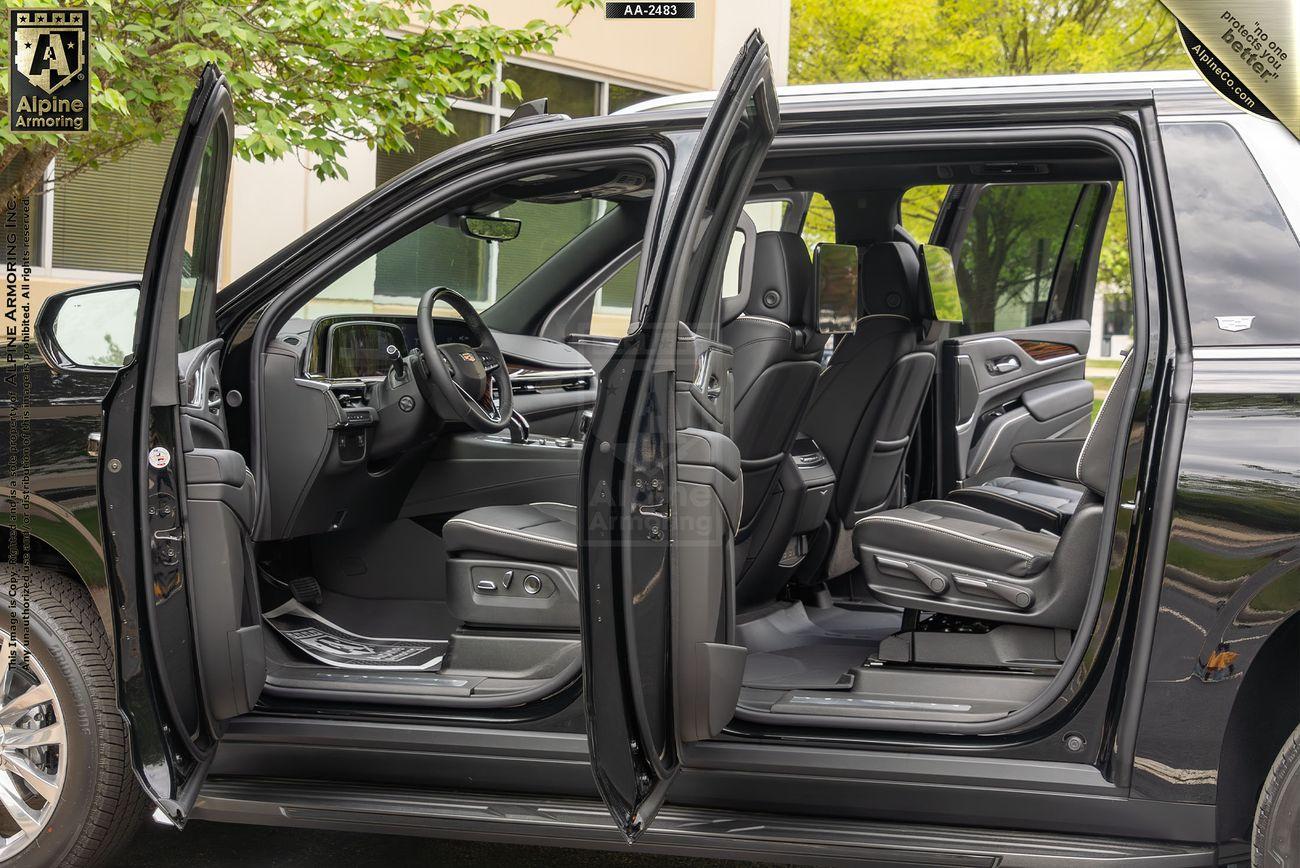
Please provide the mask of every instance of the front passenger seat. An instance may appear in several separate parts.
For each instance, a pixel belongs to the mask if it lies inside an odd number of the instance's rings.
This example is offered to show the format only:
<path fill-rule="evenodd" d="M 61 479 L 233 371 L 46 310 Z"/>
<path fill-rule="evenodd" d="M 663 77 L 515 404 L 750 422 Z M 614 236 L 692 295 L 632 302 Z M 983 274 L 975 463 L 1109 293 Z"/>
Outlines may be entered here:
<path fill-rule="evenodd" d="M 719 340 L 733 349 L 734 440 L 742 455 L 743 499 L 740 524 L 742 536 L 760 510 L 794 438 L 800 420 L 822 368 L 820 360 L 827 338 L 817 330 L 817 303 L 813 266 L 805 243 L 799 234 L 769 230 L 756 235 L 751 284 L 742 310 L 722 326 Z"/>

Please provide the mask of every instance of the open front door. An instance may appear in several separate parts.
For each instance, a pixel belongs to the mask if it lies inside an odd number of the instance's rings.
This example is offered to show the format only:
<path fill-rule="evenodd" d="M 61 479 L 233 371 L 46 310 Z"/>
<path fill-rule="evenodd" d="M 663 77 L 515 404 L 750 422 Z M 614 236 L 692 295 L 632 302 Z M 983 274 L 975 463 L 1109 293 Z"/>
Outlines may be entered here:
<path fill-rule="evenodd" d="M 740 455 L 732 439 L 731 349 L 717 342 L 720 278 L 730 239 L 752 181 L 774 135 L 778 119 L 767 45 L 756 30 L 742 48 L 700 132 L 673 136 L 677 155 L 668 202 L 644 254 L 636 314 L 642 326 L 620 344 L 603 374 L 592 426 L 585 443 L 579 529 L 587 722 L 596 782 L 617 823 L 631 841 L 651 822 L 678 767 L 679 744 L 716 735 L 733 715 L 746 652 L 734 644 L 733 538 L 740 509 Z"/>
<path fill-rule="evenodd" d="M 178 138 L 165 181 L 142 279 L 132 354 L 107 395 L 99 473 L 100 504 L 109 582 L 115 606 L 119 703 L 129 726 L 134 765 L 147 792 L 173 822 L 181 824 L 196 798 L 225 719 L 248 710 L 260 690 L 265 671 L 255 597 L 250 598 L 247 524 L 235 515 L 251 504 L 252 484 L 240 455 L 226 447 L 220 383 L 221 341 L 214 340 L 213 303 L 233 133 L 231 100 L 224 79 L 212 66 L 203 71 Z"/>

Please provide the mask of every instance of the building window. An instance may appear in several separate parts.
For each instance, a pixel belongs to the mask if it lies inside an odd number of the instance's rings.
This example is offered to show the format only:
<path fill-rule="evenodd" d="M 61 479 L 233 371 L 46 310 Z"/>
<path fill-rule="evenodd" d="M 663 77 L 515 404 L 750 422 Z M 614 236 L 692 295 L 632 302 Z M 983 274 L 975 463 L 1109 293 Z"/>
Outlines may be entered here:
<path fill-rule="evenodd" d="M 29 260 L 34 266 L 42 261 L 42 240 L 44 205 L 44 196 L 39 193 L 35 195 L 27 197 L 23 200 L 29 209 L 28 214 L 30 238 L 31 243 Z M 3 170 L 0 170 L 0 187 L 6 187 L 17 180 L 18 173 L 12 163 Z M 20 203 L 18 219 L 22 219 Z"/>
<path fill-rule="evenodd" d="M 173 148 L 171 141 L 141 143 L 116 160 L 72 176 L 55 184 L 52 195 L 52 266 L 58 268 L 139 274 L 143 269 L 161 193 Z M 55 178 L 60 170 L 56 164 Z"/>
<path fill-rule="evenodd" d="M 662 94 L 610 83 L 608 91 L 608 111 L 614 112 L 635 104 L 662 96 Z"/>
<path fill-rule="evenodd" d="M 585 118 L 601 113 L 600 96 L 600 82 L 543 69 L 515 64 L 505 64 L 502 71 L 502 78 L 516 82 L 522 93 L 522 100 L 517 100 L 503 89 L 501 93 L 500 103 L 503 107 L 512 109 L 520 103 L 544 97 L 548 99 L 547 112 Z"/>
<path fill-rule="evenodd" d="M 455 126 L 452 134 L 441 134 L 431 129 L 411 131 L 407 134 L 413 150 L 405 151 L 378 150 L 376 154 L 376 186 L 382 185 L 408 169 L 452 147 L 487 134 L 491 128 L 490 117 L 485 114 L 460 108 L 453 108 L 448 113 L 448 120 Z"/>

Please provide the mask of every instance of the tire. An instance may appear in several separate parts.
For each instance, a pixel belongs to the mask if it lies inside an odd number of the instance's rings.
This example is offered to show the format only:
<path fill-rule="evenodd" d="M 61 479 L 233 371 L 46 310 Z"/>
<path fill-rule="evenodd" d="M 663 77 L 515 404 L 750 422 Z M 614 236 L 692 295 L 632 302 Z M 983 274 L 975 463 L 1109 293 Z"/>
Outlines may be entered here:
<path fill-rule="evenodd" d="M 1252 841 L 1252 865 L 1256 868 L 1300 868 L 1300 727 L 1296 728 L 1284 744 L 1265 779 L 1255 814 Z"/>
<path fill-rule="evenodd" d="M 43 868 L 60 865 L 69 868 L 98 868 L 105 865 L 130 841 L 146 814 L 148 803 L 131 769 L 124 723 L 117 708 L 112 648 L 95 606 L 83 584 L 52 570 L 32 568 L 28 649 L 52 688 L 64 726 L 63 784 L 42 832 L 17 852 L 0 862 L 6 868 Z M 0 588 L 0 628 L 7 636 L 10 626 L 10 570 L 6 569 Z"/>

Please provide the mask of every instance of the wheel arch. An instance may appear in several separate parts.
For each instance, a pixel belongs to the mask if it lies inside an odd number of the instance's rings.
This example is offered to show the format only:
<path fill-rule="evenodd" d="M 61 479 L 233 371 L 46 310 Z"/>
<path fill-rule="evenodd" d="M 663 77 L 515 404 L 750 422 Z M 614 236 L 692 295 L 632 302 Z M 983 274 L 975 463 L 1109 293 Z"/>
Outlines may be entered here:
<path fill-rule="evenodd" d="M 97 535 L 98 523 L 98 508 L 92 506 L 85 511 L 95 531 L 68 509 L 44 497 L 32 494 L 27 502 L 32 542 L 31 555 L 33 564 L 56 570 L 77 580 L 83 585 L 93 601 L 106 631 L 112 636 L 111 602 L 108 594 L 102 545 Z M 12 501 L 7 494 L 0 494 L 0 526 L 13 529 Z"/>
<path fill-rule="evenodd" d="M 1249 838 L 1258 797 L 1271 765 L 1291 732 L 1300 724 L 1300 612 L 1295 612 L 1279 625 L 1263 644 L 1244 673 L 1231 710 L 1222 743 L 1218 771 L 1216 822 L 1219 840 Z"/>

